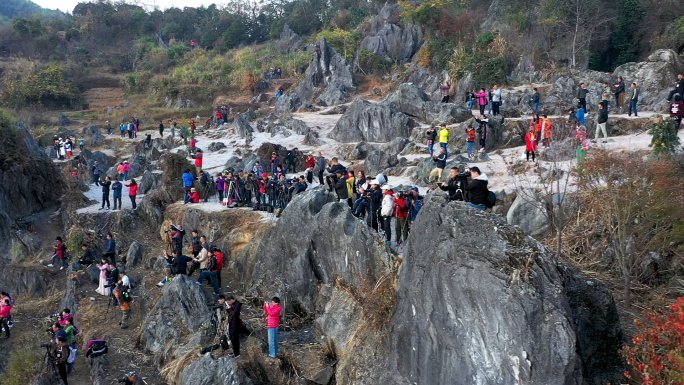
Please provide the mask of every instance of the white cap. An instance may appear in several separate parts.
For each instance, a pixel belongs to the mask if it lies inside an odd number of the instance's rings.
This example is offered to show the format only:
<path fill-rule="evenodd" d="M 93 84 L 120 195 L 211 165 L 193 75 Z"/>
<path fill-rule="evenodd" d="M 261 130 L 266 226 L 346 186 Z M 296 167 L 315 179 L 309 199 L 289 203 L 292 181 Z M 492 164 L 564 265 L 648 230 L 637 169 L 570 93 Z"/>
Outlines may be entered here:
<path fill-rule="evenodd" d="M 377 179 L 373 179 L 370 183 L 371 184 L 380 184 L 378 180 Z"/>
<path fill-rule="evenodd" d="M 384 185 L 380 188 L 383 190 L 388 189 L 386 190 L 391 190 L 392 188 L 392 186 L 387 184 Z"/>

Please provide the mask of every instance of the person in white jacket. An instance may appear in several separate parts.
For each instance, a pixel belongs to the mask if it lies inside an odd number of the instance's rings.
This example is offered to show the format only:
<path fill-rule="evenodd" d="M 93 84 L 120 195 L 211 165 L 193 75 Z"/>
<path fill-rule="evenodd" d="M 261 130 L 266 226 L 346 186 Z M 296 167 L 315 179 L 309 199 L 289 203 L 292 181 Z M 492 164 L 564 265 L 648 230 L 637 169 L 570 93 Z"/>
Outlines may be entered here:
<path fill-rule="evenodd" d="M 498 85 L 494 85 L 491 92 L 492 94 L 492 114 L 495 116 L 500 114 L 499 107 L 501 106 L 502 102 L 502 92 Z"/>
<path fill-rule="evenodd" d="M 387 184 L 383 185 L 381 189 L 383 194 L 383 198 L 381 204 L 382 229 L 385 233 L 386 241 L 389 245 L 391 241 L 391 221 L 394 211 L 394 199 L 393 195 L 392 186 Z"/>

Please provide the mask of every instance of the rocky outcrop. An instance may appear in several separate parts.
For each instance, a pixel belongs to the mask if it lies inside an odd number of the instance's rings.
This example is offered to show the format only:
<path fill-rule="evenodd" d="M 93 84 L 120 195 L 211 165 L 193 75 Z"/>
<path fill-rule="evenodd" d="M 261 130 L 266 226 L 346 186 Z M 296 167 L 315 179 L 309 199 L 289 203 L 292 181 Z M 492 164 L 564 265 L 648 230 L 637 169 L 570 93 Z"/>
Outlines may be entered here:
<path fill-rule="evenodd" d="M 251 138 L 254 131 L 254 129 L 249 122 L 245 115 L 241 114 L 236 114 L 233 123 L 235 128 L 235 132 L 241 137 L 246 139 Z"/>
<path fill-rule="evenodd" d="M 186 367 L 181 374 L 181 384 L 206 385 L 251 385 L 253 383 L 237 365 L 234 358 L 230 357 L 224 357 L 217 359 L 208 354 L 206 354 L 196 361 Z"/>
<path fill-rule="evenodd" d="M 502 383 L 557 384 L 603 383 L 619 379 L 621 368 L 619 352 L 622 336 L 616 308 L 608 290 L 598 282 L 586 281 L 573 273 L 537 242 L 525 236 L 522 231 L 504 223 L 496 216 L 475 210 L 459 202 L 446 203 L 443 197 L 432 196 L 422 211 L 410 235 L 399 280 L 397 309 L 391 321 L 392 335 L 405 337 L 393 339 L 391 351 L 397 352 L 396 365 L 402 377 L 412 383 L 447 383 L 455 377 L 469 383 L 496 384 Z M 590 313 L 600 314 L 607 322 Z M 441 368 L 437 370 L 423 370 L 430 367 Z M 449 242 L 456 237 L 459 242 Z M 497 367 L 494 372 L 487 367 Z M 592 309 L 588 312 L 582 305 Z"/>
<path fill-rule="evenodd" d="M 381 103 L 374 103 L 363 99 L 357 98 L 349 107 L 345 113 L 338 121 L 334 128 L 328 136 L 341 142 L 355 142 L 359 141 L 380 142 L 388 142 L 397 137 L 408 137 L 410 133 L 411 128 L 418 126 L 416 122 L 408 116 L 385 104 Z"/>
<path fill-rule="evenodd" d="M 384 241 L 363 222 L 352 216 L 346 202 L 337 202 L 333 194 L 320 187 L 295 196 L 283 212 L 277 225 L 263 235 L 270 241 L 256 243 L 245 249 L 237 258 L 236 268 L 239 275 L 246 278 L 246 291 L 267 298 L 276 295 L 281 297 L 287 310 L 296 309 L 300 312 L 313 313 L 320 284 L 328 284 L 338 281 L 350 286 L 360 286 L 362 281 L 373 282 L 388 271 L 394 262 Z M 294 242 L 292 238 L 293 229 L 297 229 L 297 239 L 304 240 Z"/>
<path fill-rule="evenodd" d="M 15 145 L 4 149 L 0 157 L 0 247 L 6 248 L 10 245 L 13 231 L 16 221 L 53 206 L 58 205 L 62 190 L 61 172 L 54 165 L 40 148 L 24 125 L 15 125 L 16 133 Z M 1 253 L 0 259 L 9 257 L 10 253 Z"/>
<path fill-rule="evenodd" d="M 324 106 L 330 106 L 346 102 L 350 95 L 356 90 L 355 79 L 351 65 L 332 47 L 328 45 L 326 40 L 323 36 L 317 43 L 308 67 L 301 82 L 297 86 L 294 91 L 303 101 L 309 101 L 315 98 L 315 103 Z M 282 103 L 279 100 L 276 104 L 276 112 L 278 112 L 278 105 Z"/>
<path fill-rule="evenodd" d="M 456 122 L 461 122 L 471 118 L 473 113 L 466 108 L 452 103 L 443 103 L 432 101 L 428 95 L 423 90 L 412 84 L 408 83 L 401 84 L 396 92 L 389 95 L 383 102 L 403 113 L 416 118 L 421 121 L 431 124 L 448 124 Z"/>
<path fill-rule="evenodd" d="M 297 111 L 302 104 L 302 100 L 297 93 L 291 93 L 282 96 L 278 98 L 275 104 L 275 113 L 279 115 L 286 114 Z"/>
<path fill-rule="evenodd" d="M 148 352 L 161 355 L 170 360 L 171 351 L 178 346 L 172 346 L 181 342 L 184 333 L 196 333 L 204 326 L 208 325 L 212 315 L 211 310 L 206 304 L 211 300 L 205 297 L 203 290 L 195 281 L 185 275 L 179 275 L 163 287 L 162 295 L 143 321 L 140 342 L 143 348 Z M 201 341 L 194 341 L 196 346 Z M 166 355 L 162 350 L 167 351 Z"/>
<path fill-rule="evenodd" d="M 389 58 L 394 62 L 399 62 L 401 63 L 410 62 L 414 56 L 423 44 L 423 32 L 421 28 L 414 24 L 409 24 L 403 28 L 398 24 L 402 8 L 400 4 L 392 4 L 386 3 L 371 24 L 370 34 L 364 38 L 360 45 L 359 50 L 369 51 L 377 55 Z"/>
<path fill-rule="evenodd" d="M 543 236 L 549 231 L 551 224 L 551 218 L 546 206 L 546 202 L 544 198 L 530 189 L 518 189 L 516 198 L 509 210 L 506 217 L 509 224 L 518 226 L 527 234 L 534 237 Z"/>
<path fill-rule="evenodd" d="M 293 31 L 289 26 L 290 25 L 285 24 L 281 33 L 280 37 L 279 42 L 286 52 L 289 53 L 298 45 L 301 40 L 298 34 Z"/>

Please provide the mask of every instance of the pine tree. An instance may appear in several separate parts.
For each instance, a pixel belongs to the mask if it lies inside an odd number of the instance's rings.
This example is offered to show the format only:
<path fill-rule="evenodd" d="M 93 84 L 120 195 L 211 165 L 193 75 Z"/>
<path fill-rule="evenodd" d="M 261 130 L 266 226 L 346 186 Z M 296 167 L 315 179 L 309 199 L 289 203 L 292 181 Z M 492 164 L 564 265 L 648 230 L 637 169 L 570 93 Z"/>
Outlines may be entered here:
<path fill-rule="evenodd" d="M 652 140 L 649 146 L 653 148 L 654 155 L 658 157 L 672 157 L 680 143 L 677 133 L 678 130 L 675 121 L 671 120 L 665 120 L 659 119 L 659 121 L 649 132 L 652 137 Z"/>

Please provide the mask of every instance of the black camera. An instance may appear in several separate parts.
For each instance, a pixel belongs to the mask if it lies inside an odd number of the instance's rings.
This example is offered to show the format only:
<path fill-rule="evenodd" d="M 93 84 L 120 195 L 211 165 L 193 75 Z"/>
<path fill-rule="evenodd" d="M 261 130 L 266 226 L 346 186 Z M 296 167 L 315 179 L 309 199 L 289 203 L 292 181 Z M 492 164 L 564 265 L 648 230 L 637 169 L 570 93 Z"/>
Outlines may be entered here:
<path fill-rule="evenodd" d="M 109 288 L 116 287 L 116 284 L 107 284 L 109 285 L 104 285 L 104 288 Z"/>
<path fill-rule="evenodd" d="M 42 348 L 46 348 L 50 347 L 50 344 L 48 343 L 43 343 L 45 344 L 41 344 L 40 347 Z"/>
<path fill-rule="evenodd" d="M 129 379 L 128 378 L 124 378 L 122 379 L 118 379 L 117 382 L 120 383 L 128 383 L 126 384 L 130 383 Z"/>

